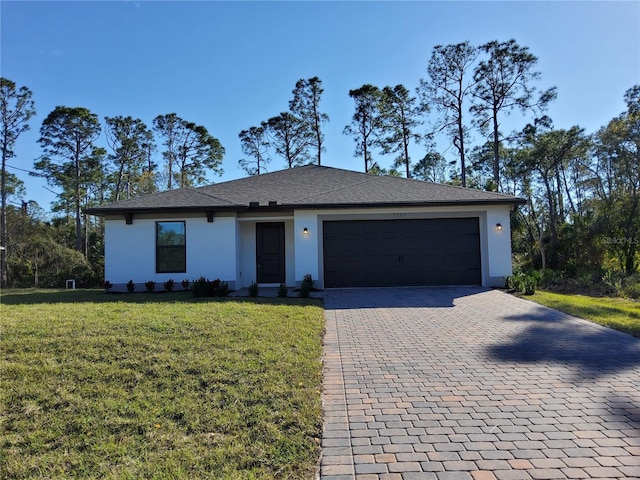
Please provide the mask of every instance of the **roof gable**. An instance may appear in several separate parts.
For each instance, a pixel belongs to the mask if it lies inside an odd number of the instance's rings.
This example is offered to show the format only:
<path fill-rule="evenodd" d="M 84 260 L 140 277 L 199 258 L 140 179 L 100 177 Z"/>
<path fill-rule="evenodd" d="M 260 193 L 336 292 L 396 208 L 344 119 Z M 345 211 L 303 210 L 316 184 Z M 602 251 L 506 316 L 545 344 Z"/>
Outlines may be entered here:
<path fill-rule="evenodd" d="M 186 188 L 161 192 L 103 206 L 87 209 L 87 213 L 102 214 L 129 212 L 230 210 L 243 211 L 249 208 L 274 208 L 273 202 L 277 202 L 277 208 L 342 208 L 347 207 L 453 205 L 478 204 L 519 204 L 524 200 L 509 195 L 397 177 L 373 175 L 330 167 L 311 165 L 298 167 L 196 188 Z"/>

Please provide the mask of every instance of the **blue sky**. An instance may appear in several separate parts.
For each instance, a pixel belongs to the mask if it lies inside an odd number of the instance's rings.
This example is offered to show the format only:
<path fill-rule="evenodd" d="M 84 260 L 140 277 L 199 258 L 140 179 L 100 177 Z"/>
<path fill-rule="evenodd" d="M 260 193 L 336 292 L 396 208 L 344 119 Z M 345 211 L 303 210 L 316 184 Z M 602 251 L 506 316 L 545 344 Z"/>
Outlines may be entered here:
<path fill-rule="evenodd" d="M 318 75 L 325 89 L 321 106 L 331 119 L 325 128 L 327 149 L 322 159 L 325 165 L 362 171 L 362 159 L 353 157 L 353 140 L 341 133 L 354 111 L 348 91 L 368 82 L 380 86 L 402 84 L 413 90 L 426 75 L 426 66 L 434 45 L 469 41 L 474 44 L 514 38 L 539 58 L 538 69 L 542 74 L 540 88 L 558 87 L 558 98 L 548 111 L 558 129 L 578 124 L 591 134 L 625 109 L 623 95 L 630 86 L 640 83 L 640 2 L 480 2 L 161 2 L 133 1 L 85 2 L 1 1 L 0 75 L 32 90 L 38 114 L 31 120 L 31 131 L 19 138 L 12 165 L 29 170 L 41 152 L 36 142 L 42 120 L 58 105 L 87 107 L 100 117 L 122 115 L 142 119 L 149 127 L 156 115 L 174 112 L 186 120 L 205 126 L 226 148 L 223 177 L 209 177 L 217 182 L 245 176 L 236 164 L 242 156 L 237 133 L 287 109 L 296 80 Z M 34 199 L 46 210 L 55 196 L 44 188 L 44 182 L 13 170 L 27 185 L 27 199 Z M 527 119 L 514 112 L 505 123 L 505 130 L 522 129 Z M 437 147 L 451 160 L 455 156 L 442 141 Z M 274 157 L 269 170 L 284 168 L 284 161 Z M 383 167 L 390 165 L 392 158 L 377 157 Z"/>

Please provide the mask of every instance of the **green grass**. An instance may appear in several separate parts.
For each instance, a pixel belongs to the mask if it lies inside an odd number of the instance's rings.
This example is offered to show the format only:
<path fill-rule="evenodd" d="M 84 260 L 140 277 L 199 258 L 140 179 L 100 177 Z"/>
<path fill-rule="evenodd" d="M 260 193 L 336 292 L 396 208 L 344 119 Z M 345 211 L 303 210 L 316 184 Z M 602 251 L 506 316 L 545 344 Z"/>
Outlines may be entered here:
<path fill-rule="evenodd" d="M 109 295 L 94 291 L 4 291 L 1 300 L 0 478 L 227 478 L 231 479 L 314 478 L 318 462 L 321 431 L 321 367 L 323 316 L 321 302 L 296 299 L 194 299 L 189 293 Z"/>
<path fill-rule="evenodd" d="M 572 294 L 562 294 L 543 291 L 538 291 L 532 296 L 524 297 L 539 303 L 581 318 L 640 337 L 640 301 L 628 299 L 603 297 L 594 297 Z"/>

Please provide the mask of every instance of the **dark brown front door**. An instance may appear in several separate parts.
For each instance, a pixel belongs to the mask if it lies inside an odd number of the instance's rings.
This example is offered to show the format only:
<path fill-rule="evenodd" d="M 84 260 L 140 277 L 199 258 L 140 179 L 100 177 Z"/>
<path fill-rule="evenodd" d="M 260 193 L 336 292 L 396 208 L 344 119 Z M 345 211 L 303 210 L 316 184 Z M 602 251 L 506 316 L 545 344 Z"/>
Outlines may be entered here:
<path fill-rule="evenodd" d="M 284 223 L 278 222 L 272 222 L 268 223 L 256 223 L 256 239 L 257 283 L 285 283 L 285 232 Z"/>

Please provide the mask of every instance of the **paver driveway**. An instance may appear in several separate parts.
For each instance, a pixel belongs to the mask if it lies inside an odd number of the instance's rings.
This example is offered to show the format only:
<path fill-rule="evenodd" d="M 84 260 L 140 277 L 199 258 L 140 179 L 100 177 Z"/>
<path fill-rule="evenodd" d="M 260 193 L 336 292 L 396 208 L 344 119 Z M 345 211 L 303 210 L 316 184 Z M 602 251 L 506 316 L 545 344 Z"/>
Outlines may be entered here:
<path fill-rule="evenodd" d="M 325 292 L 324 430 L 322 444 L 321 479 L 326 480 L 351 479 L 471 479 L 640 478 L 640 339 L 586 322 L 498 291 L 476 288 L 341 289 Z"/>

